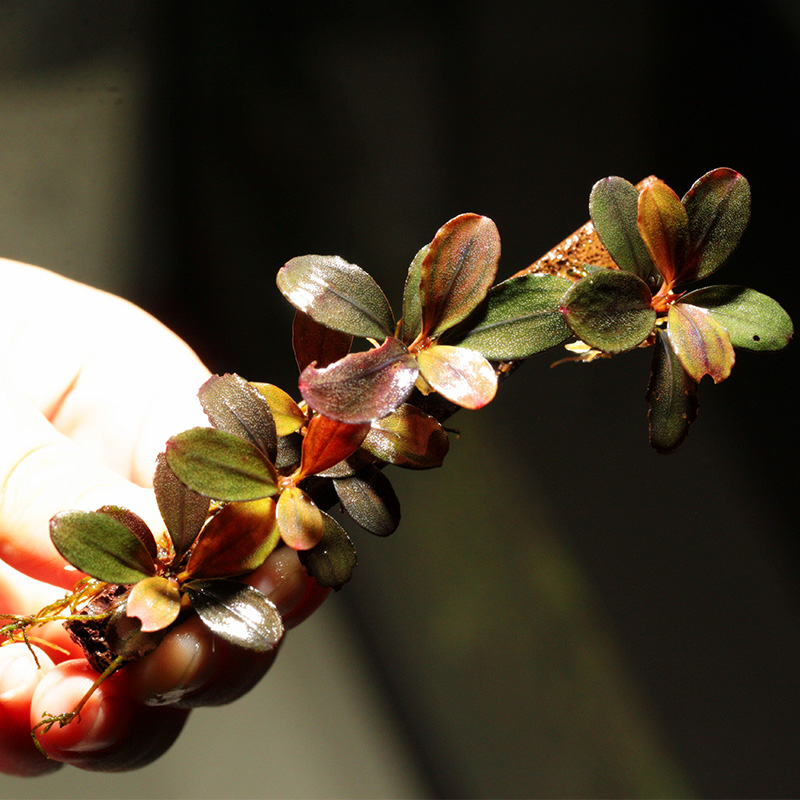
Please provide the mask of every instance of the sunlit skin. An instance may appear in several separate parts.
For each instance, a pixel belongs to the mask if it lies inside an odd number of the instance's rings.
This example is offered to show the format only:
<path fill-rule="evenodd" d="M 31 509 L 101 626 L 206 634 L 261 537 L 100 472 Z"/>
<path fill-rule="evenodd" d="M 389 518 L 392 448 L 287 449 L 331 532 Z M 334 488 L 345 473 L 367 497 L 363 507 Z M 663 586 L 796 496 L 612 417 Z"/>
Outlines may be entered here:
<path fill-rule="evenodd" d="M 106 504 L 122 505 L 138 513 L 156 533 L 164 528 L 150 487 L 155 458 L 171 434 L 207 422 L 195 394 L 209 373 L 187 345 L 145 312 L 120 299 L 37 268 L 0 259 L 0 284 L 6 304 L 0 317 L 0 421 L 3 445 L 0 461 L 0 614 L 31 614 L 64 596 L 81 576 L 54 549 L 47 533 L 50 516 L 64 509 L 92 510 Z M 172 629 L 155 652 L 116 672 L 92 694 L 73 723 L 41 732 L 38 739 L 49 760 L 36 749 L 30 731 L 45 714 L 59 715 L 72 711 L 98 677 L 58 621 L 31 631 L 30 647 L 21 642 L 0 646 L 0 772 L 37 776 L 67 763 L 89 770 L 117 771 L 136 768 L 159 757 L 178 736 L 191 707 L 227 703 L 249 690 L 266 672 L 277 654 L 248 652 L 218 640 L 194 617 Z M 317 608 L 327 593 L 306 575 L 294 551 L 280 547 L 247 581 L 274 601 L 288 628 L 299 623 Z"/>

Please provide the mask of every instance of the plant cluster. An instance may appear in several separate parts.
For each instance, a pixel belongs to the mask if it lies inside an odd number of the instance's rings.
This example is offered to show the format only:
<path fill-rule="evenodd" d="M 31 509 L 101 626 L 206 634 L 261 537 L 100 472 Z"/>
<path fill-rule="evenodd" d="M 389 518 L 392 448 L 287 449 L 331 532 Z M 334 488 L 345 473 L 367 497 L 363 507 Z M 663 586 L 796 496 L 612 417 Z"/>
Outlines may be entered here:
<path fill-rule="evenodd" d="M 238 646 L 263 651 L 275 647 L 284 630 L 275 605 L 243 580 L 279 545 L 296 549 L 308 573 L 322 586 L 340 588 L 352 575 L 357 553 L 346 531 L 327 511 L 337 504 L 360 526 L 379 537 L 391 534 L 400 522 L 400 505 L 383 468 L 390 465 L 419 470 L 440 467 L 449 449 L 446 419 L 458 408 L 478 409 L 494 399 L 499 380 L 526 358 L 565 342 L 573 360 L 589 361 L 646 346 L 655 347 L 647 396 L 651 445 L 662 454 L 681 444 L 697 414 L 696 386 L 706 374 L 716 383 L 729 377 L 736 347 L 775 351 L 789 344 L 793 331 L 791 319 L 774 300 L 746 287 L 712 285 L 686 292 L 685 286 L 714 274 L 735 249 L 749 219 L 750 191 L 747 181 L 733 169 L 715 169 L 700 178 L 681 200 L 664 182 L 651 177 L 636 186 L 617 176 L 598 181 L 589 198 L 590 222 L 532 265 L 496 285 L 501 240 L 494 222 L 477 214 L 463 214 L 447 222 L 412 260 L 405 283 L 401 316 L 396 318 L 381 288 L 363 269 L 336 256 L 309 255 L 292 259 L 277 273 L 278 288 L 296 308 L 292 343 L 300 372 L 298 399 L 274 385 L 249 382 L 236 375 L 213 376 L 198 392 L 210 425 L 173 435 L 157 462 L 153 486 L 168 536 L 160 540 L 136 514 L 115 506 L 92 512 L 64 511 L 51 520 L 51 540 L 66 560 L 95 580 L 80 586 L 81 613 L 71 599 L 66 623 L 98 670 L 112 670 L 153 649 L 177 620 L 193 612 L 215 633 Z M 15 618 L 2 630 L 13 640 L 46 617 Z M 355 339 L 365 340 L 362 349 L 352 350 Z"/>

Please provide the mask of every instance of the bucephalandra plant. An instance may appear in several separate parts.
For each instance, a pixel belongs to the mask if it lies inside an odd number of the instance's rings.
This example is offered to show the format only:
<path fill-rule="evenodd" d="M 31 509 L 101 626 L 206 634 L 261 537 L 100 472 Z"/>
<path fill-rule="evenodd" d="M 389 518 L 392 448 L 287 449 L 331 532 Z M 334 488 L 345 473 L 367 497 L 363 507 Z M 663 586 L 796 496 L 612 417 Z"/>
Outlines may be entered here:
<path fill-rule="evenodd" d="M 278 271 L 277 287 L 296 308 L 292 343 L 300 372 L 297 396 L 270 384 L 250 382 L 234 374 L 214 375 L 197 394 L 211 425 L 175 434 L 157 460 L 153 484 L 168 538 L 162 544 L 139 516 L 124 508 L 109 505 L 92 512 L 63 510 L 50 521 L 51 541 L 64 558 L 86 575 L 65 599 L 29 617 L 7 617 L 3 643 L 34 640 L 36 626 L 61 619 L 99 674 L 91 691 L 118 668 L 154 650 L 175 623 L 193 613 L 214 633 L 236 646 L 264 652 L 276 647 L 284 632 L 276 606 L 244 580 L 279 546 L 295 548 L 308 573 L 323 587 L 339 588 L 352 577 L 357 552 L 346 531 L 328 512 L 336 504 L 360 526 L 379 537 L 393 533 L 400 520 L 400 504 L 383 467 L 390 465 L 419 470 L 441 467 L 450 443 L 444 423 L 458 408 L 479 409 L 494 398 L 499 382 L 527 357 L 565 343 L 570 355 L 562 360 L 589 362 L 641 347 L 654 347 L 647 397 L 651 446 L 663 454 L 680 446 L 697 414 L 697 386 L 707 374 L 716 384 L 730 376 L 736 349 L 780 350 L 792 340 L 793 323 L 777 302 L 750 288 L 718 285 L 685 288 L 712 275 L 734 251 L 750 217 L 750 187 L 739 173 L 723 167 L 703 175 L 682 198 L 654 176 L 635 186 L 619 177 L 604 178 L 591 189 L 589 222 L 536 262 L 496 285 L 501 239 L 493 221 L 477 214 L 463 214 L 447 222 L 413 259 L 407 274 L 400 316 L 395 314 L 379 286 L 364 270 L 336 256 L 307 255 L 293 259 Z M 78 715 L 87 695 L 71 713 L 44 717 L 38 727 L 67 724 Z"/>

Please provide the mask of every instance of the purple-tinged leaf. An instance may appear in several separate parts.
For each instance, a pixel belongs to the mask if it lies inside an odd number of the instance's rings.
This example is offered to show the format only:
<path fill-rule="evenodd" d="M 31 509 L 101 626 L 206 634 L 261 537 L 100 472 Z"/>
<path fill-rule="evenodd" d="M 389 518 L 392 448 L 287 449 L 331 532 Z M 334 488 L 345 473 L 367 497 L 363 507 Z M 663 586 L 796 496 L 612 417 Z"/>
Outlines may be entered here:
<path fill-rule="evenodd" d="M 356 550 L 344 529 L 328 514 L 321 512 L 324 524 L 323 535 L 317 545 L 310 549 L 298 553 L 299 559 L 309 574 L 323 587 L 338 589 L 351 579 L 353 571 L 357 563 Z"/>
<path fill-rule="evenodd" d="M 391 415 L 373 423 L 363 443 L 363 448 L 379 459 L 397 466 L 414 469 L 427 469 L 441 466 L 449 448 L 449 441 L 447 433 L 438 421 L 411 404 L 403 404 Z"/>
<path fill-rule="evenodd" d="M 494 222 L 489 218 L 473 214 L 463 214 L 449 221 L 437 233 L 421 266 L 420 298 L 422 335 L 433 338 L 467 317 L 481 302 L 495 279 L 500 253 L 500 237 Z"/>
<path fill-rule="evenodd" d="M 420 294 L 420 288 L 422 269 L 422 265 L 430 249 L 430 245 L 425 245 L 415 256 L 410 266 L 404 287 L 403 302 L 402 339 L 405 344 L 410 345 L 420 333 L 422 328 L 422 312 Z"/>
<path fill-rule="evenodd" d="M 269 652 L 277 646 L 283 636 L 284 628 L 281 616 L 274 604 L 260 592 L 252 587 L 235 580 L 226 579 L 190 580 L 183 587 L 190 599 L 193 607 L 201 620 L 212 632 L 233 645 L 257 652 Z"/>
<path fill-rule="evenodd" d="M 391 309 L 380 287 L 363 269 L 337 256 L 306 255 L 292 259 L 279 272 L 277 278 L 278 288 L 295 307 L 323 325 L 348 334 L 381 340 L 394 333 L 394 320 Z"/>
<path fill-rule="evenodd" d="M 653 262 L 669 287 L 686 278 L 683 274 L 689 247 L 689 223 L 686 210 L 675 192 L 662 181 L 656 179 L 645 184 L 638 197 L 638 226 L 640 234 Z"/>
<path fill-rule="evenodd" d="M 277 441 L 276 429 L 268 402 L 259 392 L 244 379 L 234 374 L 213 375 L 203 384 L 198 393 L 199 400 L 206 414 L 214 427 L 227 433 L 233 434 L 252 443 L 272 461 L 276 459 Z"/>
<path fill-rule="evenodd" d="M 599 269 L 572 285 L 562 298 L 561 311 L 568 325 L 577 337 L 591 347 L 606 353 L 617 353 L 632 349 L 640 344 L 652 333 L 656 318 L 656 313 L 652 306 L 652 295 L 646 283 L 632 273 L 619 270 Z"/>
<path fill-rule="evenodd" d="M 325 416 L 339 421 L 354 424 L 370 422 L 388 415 L 406 399 L 412 390 L 418 373 L 418 368 L 415 360 L 399 340 L 390 337 L 380 347 L 361 353 L 353 353 L 327 367 L 320 369 L 310 365 L 301 373 L 299 381 L 300 391 L 309 406 Z"/>
<path fill-rule="evenodd" d="M 303 477 L 324 472 L 350 456 L 359 448 L 370 429 L 370 423 L 349 424 L 337 421 L 317 413 L 309 422 L 307 432 L 303 442 L 301 460 L 299 471 Z"/>
<path fill-rule="evenodd" d="M 441 345 L 429 347 L 418 353 L 420 373 L 430 386 L 451 402 L 464 408 L 474 410 L 483 407 L 494 398 L 497 387 L 497 378 L 491 364 L 480 354 L 467 348 Z"/>
<path fill-rule="evenodd" d="M 165 629 L 177 619 L 181 606 L 181 597 L 177 582 L 173 579 L 153 575 L 136 583 L 132 588 L 126 601 L 126 616 L 140 619 L 141 624 L 140 628 L 142 632 L 149 633 Z"/>
<path fill-rule="evenodd" d="M 203 528 L 192 549 L 186 568 L 186 573 L 194 578 L 215 578 L 230 577 L 251 572 L 259 567 L 276 547 L 280 539 L 276 521 L 276 503 L 271 497 L 258 500 L 228 504 L 216 513 Z"/>
<path fill-rule="evenodd" d="M 158 549 L 156 541 L 152 532 L 146 523 L 138 515 L 126 508 L 112 505 L 101 506 L 97 511 L 113 517 L 124 524 L 142 543 L 154 561 L 158 558 Z"/>
<path fill-rule="evenodd" d="M 153 481 L 155 495 L 159 509 L 173 544 L 175 560 L 179 560 L 192 544 L 207 518 L 210 506 L 209 498 L 191 490 L 179 480 L 167 463 L 166 454 L 162 453 L 157 457 L 156 468 Z"/>
<path fill-rule="evenodd" d="M 294 486 L 286 489 L 280 493 L 277 505 L 277 523 L 281 537 L 288 546 L 296 550 L 307 550 L 315 546 L 320 540 L 323 534 L 324 524 L 322 513 L 308 495 L 298 487 Z"/>
<path fill-rule="evenodd" d="M 324 367 L 344 357 L 350 352 L 353 336 L 326 326 L 313 320 L 310 316 L 300 311 L 296 311 L 293 323 L 292 340 L 295 357 L 298 367 L 301 372 L 311 363 L 315 363 L 317 367 Z"/>
<path fill-rule="evenodd" d="M 113 516 L 102 512 L 64 511 L 55 515 L 50 521 L 50 537 L 57 550 L 71 564 L 83 572 L 101 581 L 120 584 L 132 584 L 155 574 L 156 568 L 154 561 L 147 548 L 126 524 Z"/>
<path fill-rule="evenodd" d="M 636 275 L 650 285 L 655 285 L 651 279 L 661 279 L 640 234 L 637 224 L 639 192 L 635 186 L 623 178 L 613 176 L 597 181 L 590 194 L 589 206 L 590 214 L 595 229 L 605 247 L 619 268 Z"/>
<path fill-rule="evenodd" d="M 685 280 L 699 280 L 711 274 L 724 264 L 736 248 L 749 220 L 751 199 L 749 183 L 740 173 L 728 168 L 718 168 L 707 173 L 695 182 L 682 200 L 688 216 L 690 244 L 686 272 L 681 278 Z"/>
<path fill-rule="evenodd" d="M 697 385 L 686 372 L 670 344 L 668 336 L 659 329 L 657 333 L 653 356 L 650 381 L 645 399 L 649 406 L 649 425 L 651 446 L 659 453 L 666 454 L 673 452 L 681 443 L 688 433 L 690 426 L 696 418 L 698 409 L 696 390 Z"/>
<path fill-rule="evenodd" d="M 350 517 L 364 529 L 377 536 L 388 536 L 396 530 L 400 520 L 400 503 L 388 478 L 377 469 L 367 478 L 358 475 L 333 481 L 336 492 L 344 509 Z"/>
<path fill-rule="evenodd" d="M 703 288 L 683 295 L 680 302 L 704 308 L 727 330 L 733 346 L 758 351 L 772 351 L 782 349 L 788 345 L 793 336 L 793 323 L 786 311 L 773 299 L 754 290 L 741 286 L 716 285 Z"/>
<path fill-rule="evenodd" d="M 273 465 L 263 453 L 251 443 L 232 434 L 209 428 L 194 428 L 172 437 L 166 444 L 166 458 L 169 466 L 178 478 L 189 488 L 207 497 L 225 502 L 253 500 L 274 496 L 277 492 L 277 474 Z"/>
<path fill-rule="evenodd" d="M 729 376 L 735 360 L 735 355 L 729 334 L 723 325 L 706 309 L 679 301 L 670 306 L 668 314 L 668 332 L 671 345 L 687 373 L 694 381 L 699 383 L 702 377 L 707 374 L 711 376 L 715 383 L 721 382 Z"/>
<path fill-rule="evenodd" d="M 275 425 L 277 436 L 284 437 L 299 430 L 305 423 L 305 415 L 290 395 L 275 385 L 264 383 L 253 383 L 251 384 L 268 403 Z"/>

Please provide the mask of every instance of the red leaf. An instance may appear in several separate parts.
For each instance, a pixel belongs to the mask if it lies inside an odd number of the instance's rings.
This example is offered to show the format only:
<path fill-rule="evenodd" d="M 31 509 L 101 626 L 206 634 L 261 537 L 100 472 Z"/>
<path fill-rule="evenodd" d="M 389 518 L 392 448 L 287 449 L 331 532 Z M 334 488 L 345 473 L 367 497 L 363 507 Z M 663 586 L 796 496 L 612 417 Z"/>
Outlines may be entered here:
<path fill-rule="evenodd" d="M 704 375 L 709 374 L 717 384 L 728 377 L 735 360 L 735 353 L 727 331 L 707 309 L 684 303 L 674 303 L 670 308 L 668 314 L 668 331 L 670 342 L 684 369 L 694 381 L 699 382 Z"/>
<path fill-rule="evenodd" d="M 292 338 L 293 349 L 300 372 L 313 362 L 319 367 L 325 367 L 349 354 L 353 336 L 327 327 L 315 321 L 307 314 L 297 310 L 293 321 Z"/>
<path fill-rule="evenodd" d="M 687 212 L 676 193 L 662 181 L 655 179 L 647 183 L 640 193 L 638 201 L 638 215 L 637 222 L 641 236 L 654 263 L 669 287 L 676 283 L 685 267 L 689 243 Z"/>
<path fill-rule="evenodd" d="M 370 429 L 370 423 L 351 424 L 343 423 L 318 414 L 309 421 L 307 433 L 303 441 L 301 461 L 299 470 L 300 476 L 304 477 L 323 472 L 351 455 L 359 448 Z"/>

